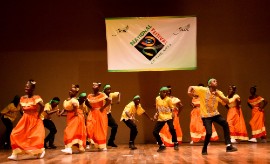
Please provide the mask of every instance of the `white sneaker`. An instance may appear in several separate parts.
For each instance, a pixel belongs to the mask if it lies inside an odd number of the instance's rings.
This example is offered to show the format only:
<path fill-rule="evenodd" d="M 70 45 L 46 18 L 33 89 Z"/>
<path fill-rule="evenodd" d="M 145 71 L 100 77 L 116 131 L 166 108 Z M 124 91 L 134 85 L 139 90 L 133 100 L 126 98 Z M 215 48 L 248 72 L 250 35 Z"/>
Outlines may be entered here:
<path fill-rule="evenodd" d="M 8 159 L 13 160 L 17 160 L 18 158 L 18 156 L 14 154 L 12 154 L 12 155 L 8 157 Z"/>
<path fill-rule="evenodd" d="M 191 141 L 190 140 L 190 144 L 193 144 L 195 142 Z"/>
<path fill-rule="evenodd" d="M 257 140 L 256 138 L 251 138 L 251 139 L 247 141 L 251 142 L 255 142 L 256 144 Z"/>
<path fill-rule="evenodd" d="M 45 149 L 40 155 L 39 158 L 41 158 L 39 159 L 44 158 L 45 154 Z"/>
<path fill-rule="evenodd" d="M 70 148 L 64 148 L 66 149 L 62 149 L 61 151 L 67 154 L 72 154 L 72 149 Z"/>
<path fill-rule="evenodd" d="M 90 149 L 90 145 L 87 145 L 86 148 L 88 151 Z"/>
<path fill-rule="evenodd" d="M 236 140 L 231 138 L 231 143 L 237 143 L 237 141 Z"/>

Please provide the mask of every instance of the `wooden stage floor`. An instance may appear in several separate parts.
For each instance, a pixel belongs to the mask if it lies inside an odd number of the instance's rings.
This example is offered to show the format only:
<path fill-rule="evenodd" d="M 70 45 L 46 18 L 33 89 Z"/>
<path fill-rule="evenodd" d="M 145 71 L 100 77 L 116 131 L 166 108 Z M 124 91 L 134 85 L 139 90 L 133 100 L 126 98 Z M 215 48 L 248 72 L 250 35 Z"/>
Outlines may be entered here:
<path fill-rule="evenodd" d="M 206 164 L 239 163 L 243 164 L 250 163 L 257 163 L 259 164 L 270 163 L 270 143 L 253 143 L 243 142 L 239 144 L 233 144 L 238 148 L 238 152 L 230 152 L 226 153 L 224 144 L 220 142 L 213 142 L 208 148 L 208 155 L 201 155 L 202 143 L 198 143 L 191 145 L 188 143 L 184 143 L 179 146 L 179 151 L 175 151 L 172 147 L 168 147 L 164 152 L 159 153 L 157 152 L 158 146 L 154 144 L 137 144 L 138 150 L 130 150 L 127 145 L 118 145 L 118 148 L 110 148 L 109 146 L 107 151 L 87 151 L 84 153 L 79 154 L 65 155 L 60 150 L 64 147 L 59 147 L 53 150 L 51 149 L 46 149 L 46 156 L 42 159 L 37 159 L 14 161 L 8 160 L 7 157 L 11 154 L 11 150 L 0 150 L 0 163 L 9 164 L 13 164 L 17 163 L 22 164 L 27 164 L 31 163 L 36 164 L 64 164 L 68 163 L 79 164 L 144 164 L 166 164 L 187 163 Z"/>

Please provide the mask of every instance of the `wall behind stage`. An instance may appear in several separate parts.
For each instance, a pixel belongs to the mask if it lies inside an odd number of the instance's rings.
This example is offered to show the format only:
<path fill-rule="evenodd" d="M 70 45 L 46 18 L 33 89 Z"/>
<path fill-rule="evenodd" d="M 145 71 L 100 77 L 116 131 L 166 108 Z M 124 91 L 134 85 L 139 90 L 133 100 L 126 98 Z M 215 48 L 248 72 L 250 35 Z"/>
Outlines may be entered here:
<path fill-rule="evenodd" d="M 23 95 L 25 82 L 31 78 L 36 80 L 37 84 L 35 93 L 40 95 L 46 103 L 53 97 L 58 96 L 61 100 L 61 109 L 63 100 L 67 98 L 71 84 L 78 83 L 81 87 L 80 91 L 91 92 L 92 82 L 110 83 L 113 91 L 119 91 L 122 95 L 120 104 L 113 104 L 112 113 L 118 124 L 119 128 L 116 139 L 116 143 L 128 143 L 129 137 L 129 129 L 119 120 L 125 105 L 137 94 L 141 95 L 141 103 L 151 117 L 155 111 L 154 107 L 155 99 L 161 86 L 170 84 L 173 88 L 173 95 L 180 98 L 185 106 L 180 114 L 180 121 L 183 133 L 183 142 L 190 142 L 189 128 L 191 105 L 190 107 L 191 98 L 187 96 L 187 89 L 189 85 L 196 85 L 201 82 L 205 84 L 210 77 L 216 77 L 220 88 L 226 95 L 229 84 L 235 84 L 238 88 L 238 93 L 242 99 L 242 108 L 250 137 L 251 131 L 248 123 L 251 117 L 251 112 L 246 103 L 249 93 L 249 86 L 257 85 L 259 95 L 263 96 L 266 100 L 270 100 L 270 91 L 268 85 L 270 80 L 269 73 L 270 53 L 269 34 L 270 6 L 268 1 L 255 2 L 251 3 L 228 1 L 224 3 L 213 1 L 205 2 L 177 1 L 170 1 L 163 5 L 162 12 L 154 9 L 159 6 L 156 4 L 146 12 L 140 13 L 137 10 L 139 6 L 130 7 L 120 5 L 91 2 L 95 4 L 76 4 L 70 3 L 60 4 L 29 4 L 29 6 L 22 4 L 4 4 L 1 17 L 4 23 L 0 32 L 0 55 L 1 67 L 0 71 L 2 91 L 0 104 L 1 110 L 10 102 L 15 94 Z M 196 15 L 198 22 L 197 42 L 198 68 L 194 71 L 142 72 L 125 73 L 107 72 L 106 43 L 104 17 L 127 16 L 159 16 L 161 15 Z M 137 116 L 138 121 L 137 125 L 139 133 L 135 143 L 155 143 L 152 131 L 155 123 L 150 121 L 144 116 Z M 56 137 L 56 145 L 63 145 L 63 133 L 66 123 L 65 118 L 54 116 L 53 120 L 58 130 Z M 268 105 L 265 110 L 267 131 L 270 131 L 269 112 L 270 106 Z M 222 129 L 216 125 L 220 140 L 224 140 Z M 226 118 L 226 109 L 220 105 L 219 111 Z M 2 122 L 0 122 L 0 130 L 1 140 L 4 129 Z M 55 10 L 47 10 L 47 6 L 52 8 Z"/>

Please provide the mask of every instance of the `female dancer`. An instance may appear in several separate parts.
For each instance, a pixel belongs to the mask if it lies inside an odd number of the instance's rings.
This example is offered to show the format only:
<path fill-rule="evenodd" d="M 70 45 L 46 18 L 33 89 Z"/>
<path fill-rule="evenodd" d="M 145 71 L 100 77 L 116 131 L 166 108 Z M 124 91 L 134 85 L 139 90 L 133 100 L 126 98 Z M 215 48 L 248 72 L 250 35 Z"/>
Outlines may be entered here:
<path fill-rule="evenodd" d="M 95 147 L 101 150 L 107 151 L 106 142 L 106 141 L 108 126 L 107 110 L 105 110 L 108 105 L 109 105 L 111 101 L 105 93 L 99 92 L 100 87 L 102 83 L 93 83 L 93 93 L 92 93 L 88 95 L 85 103 L 90 109 L 91 114 L 88 114 L 87 123 L 87 130 L 88 140 L 92 142 L 91 143 L 95 144 Z"/>
<path fill-rule="evenodd" d="M 225 106 L 228 108 L 227 119 L 227 121 L 229 125 L 231 140 L 232 143 L 237 143 L 236 139 L 237 140 L 248 140 L 248 136 L 244 119 L 240 103 L 241 103 L 240 97 L 237 93 L 236 95 L 236 86 L 232 85 L 230 87 L 229 85 L 228 96 L 227 96 L 229 99 L 229 104 Z"/>
<path fill-rule="evenodd" d="M 74 150 L 71 149 L 78 149 L 79 152 L 83 152 L 85 151 L 86 143 L 86 132 L 85 121 L 84 117 L 83 112 L 79 107 L 79 102 L 76 97 L 77 94 L 79 90 L 79 85 L 72 85 L 72 86 L 69 92 L 69 97 L 68 99 L 64 101 L 63 105 L 64 109 L 60 114 L 62 116 L 63 112 L 67 112 L 67 123 L 66 127 L 64 131 L 64 137 L 65 149 L 60 150 L 67 154 L 72 154 Z"/>
<path fill-rule="evenodd" d="M 171 95 L 172 91 L 171 86 L 167 86 L 168 90 L 167 95 L 170 99 L 171 98 L 173 106 L 173 113 L 174 117 L 173 119 L 173 123 L 177 136 L 177 141 L 179 145 L 182 141 L 182 130 L 180 124 L 179 118 L 179 114 L 181 111 L 183 107 L 183 104 L 182 104 L 180 99 Z M 173 147 L 174 145 L 174 143 L 172 141 L 172 136 L 169 130 L 169 125 L 168 127 L 167 122 L 163 127 L 159 133 L 160 136 L 165 146 L 169 147 Z"/>
<path fill-rule="evenodd" d="M 10 135 L 12 131 L 13 127 L 13 123 L 15 119 L 16 119 L 18 115 L 20 110 L 19 107 L 20 98 L 17 94 L 9 105 L 4 108 L 1 112 L 2 118 L 1 116 L 2 121 L 4 124 L 6 128 L 3 139 L 4 143 L 4 149 L 11 149 L 10 139 Z"/>
<path fill-rule="evenodd" d="M 257 142 L 257 138 L 261 138 L 261 142 L 266 142 L 266 130 L 264 122 L 265 122 L 264 109 L 268 102 L 262 97 L 257 95 L 256 92 L 256 86 L 254 86 L 250 88 L 250 90 L 251 96 L 249 96 L 248 101 L 248 105 L 252 110 L 252 117 L 249 123 L 251 127 L 252 133 L 252 138 L 248 141 L 253 142 Z"/>
<path fill-rule="evenodd" d="M 12 131 L 11 135 L 10 135 L 12 151 L 12 155 L 7 158 L 13 160 L 18 160 L 18 155 L 23 154 L 27 154 L 32 157 L 39 158 L 43 158 L 45 154 L 44 141 L 45 135 L 45 131 L 42 120 L 40 119 L 40 115 L 43 111 L 44 108 L 43 101 L 39 95 L 34 95 L 34 91 L 36 82 L 33 80 L 29 80 L 25 86 L 25 91 L 26 95 L 22 96 L 20 99 L 20 109 L 23 110 L 23 115 L 16 126 Z"/>

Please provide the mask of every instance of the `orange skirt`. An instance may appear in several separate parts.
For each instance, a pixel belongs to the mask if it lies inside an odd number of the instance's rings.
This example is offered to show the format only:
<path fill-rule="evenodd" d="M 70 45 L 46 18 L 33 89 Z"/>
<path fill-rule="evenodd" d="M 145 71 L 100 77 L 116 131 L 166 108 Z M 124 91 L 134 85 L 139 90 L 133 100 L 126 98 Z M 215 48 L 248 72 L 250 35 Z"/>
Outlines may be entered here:
<path fill-rule="evenodd" d="M 87 120 L 87 135 L 88 141 L 93 142 L 91 143 L 95 144 L 96 148 L 100 148 L 101 149 L 106 148 L 106 142 L 108 126 L 108 120 L 106 110 L 105 110 L 102 112 L 101 113 L 99 109 L 94 109 L 89 112 Z"/>
<path fill-rule="evenodd" d="M 45 150 L 44 147 L 45 131 L 44 127 L 43 122 L 42 120 L 38 118 L 38 113 L 36 112 L 25 112 L 14 129 L 13 129 L 11 134 L 10 137 L 11 141 L 11 145 L 13 150 L 12 154 L 25 154 L 36 155 L 41 153 Z"/>
<path fill-rule="evenodd" d="M 264 111 L 260 111 L 258 107 L 254 107 L 252 110 L 252 117 L 249 123 L 251 127 L 252 133 L 252 138 L 256 138 L 265 137 L 266 135 L 266 131 L 264 123 L 265 122 L 264 117 Z"/>
<path fill-rule="evenodd" d="M 202 121 L 200 113 L 200 109 L 198 108 L 194 108 L 191 112 L 190 130 L 191 139 L 193 142 L 197 142 L 202 141 L 205 139 L 206 131 Z M 219 139 L 218 135 L 215 128 L 213 124 L 212 125 L 212 135 L 210 140 L 213 141 L 215 141 Z"/>
<path fill-rule="evenodd" d="M 229 125 L 230 133 L 231 138 L 233 139 L 248 140 L 248 134 L 247 132 L 245 123 L 244 118 L 242 112 L 242 110 L 235 107 L 228 109 L 227 117 L 227 121 Z"/>
<path fill-rule="evenodd" d="M 170 147 L 174 146 L 174 143 L 172 141 L 172 137 L 169 130 L 169 126 L 166 124 L 168 123 L 166 123 L 161 130 L 159 134 L 161 138 L 161 139 L 165 146 Z M 177 114 L 178 111 L 174 111 L 174 115 L 175 115 L 173 122 L 174 127 L 176 132 L 177 138 L 177 140 L 179 144 L 182 143 L 182 132 L 180 124 L 179 118 Z"/>
<path fill-rule="evenodd" d="M 79 151 L 84 151 L 86 146 L 86 129 L 84 116 L 82 112 L 78 112 L 78 115 L 76 116 L 75 117 L 74 112 L 68 112 L 67 121 L 67 125 L 64 131 L 64 138 L 65 148 L 71 148 L 76 145 L 77 146 L 78 146 Z"/>

